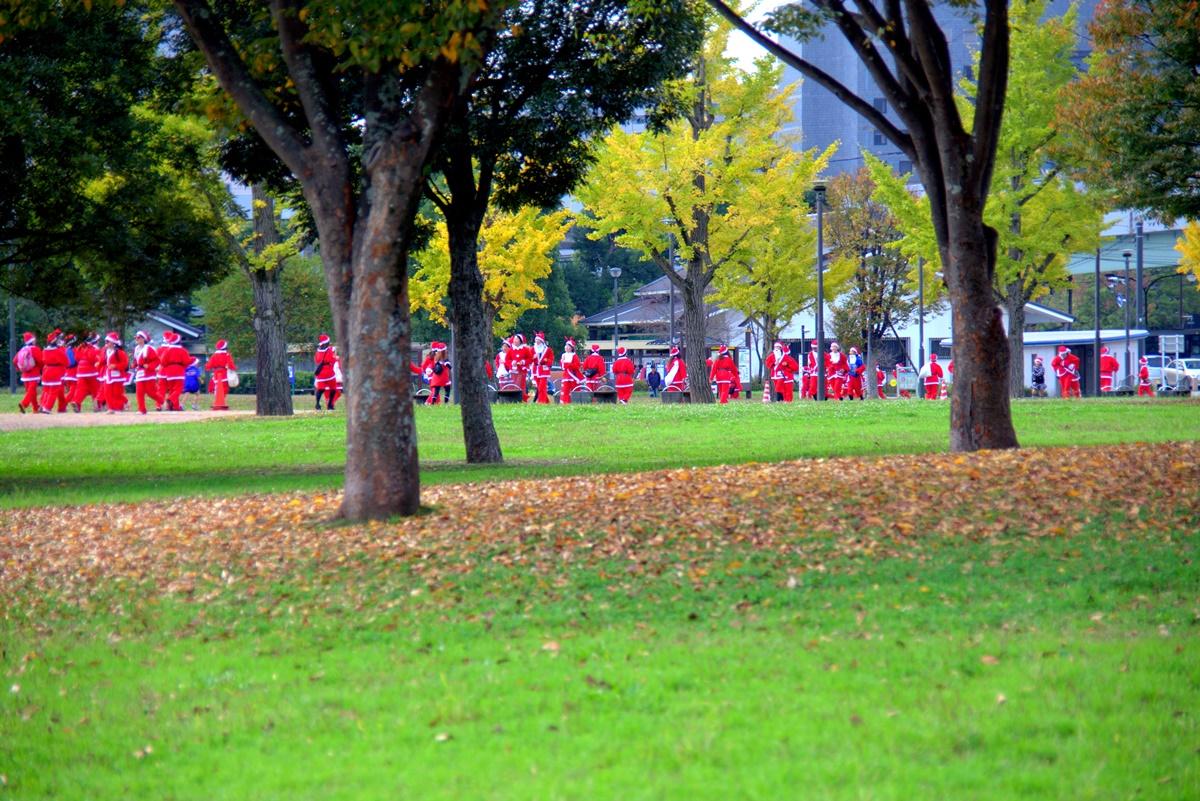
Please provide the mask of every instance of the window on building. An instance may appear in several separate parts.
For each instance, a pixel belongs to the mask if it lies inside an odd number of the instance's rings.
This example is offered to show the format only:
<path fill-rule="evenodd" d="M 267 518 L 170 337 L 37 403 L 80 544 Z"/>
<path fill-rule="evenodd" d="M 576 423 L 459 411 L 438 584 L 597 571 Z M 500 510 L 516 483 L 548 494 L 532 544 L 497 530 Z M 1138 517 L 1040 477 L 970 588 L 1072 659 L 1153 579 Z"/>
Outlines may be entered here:
<path fill-rule="evenodd" d="M 883 146 L 887 144 L 887 139 L 880 131 L 876 130 L 873 133 L 872 141 L 874 146 Z"/>
<path fill-rule="evenodd" d="M 886 114 L 888 110 L 887 100 L 884 98 L 874 98 L 873 104 L 876 110 L 882 113 Z"/>
<path fill-rule="evenodd" d="M 910 173 L 913 171 L 913 163 L 908 160 L 899 160 L 897 166 L 898 172 L 902 175 Z"/>

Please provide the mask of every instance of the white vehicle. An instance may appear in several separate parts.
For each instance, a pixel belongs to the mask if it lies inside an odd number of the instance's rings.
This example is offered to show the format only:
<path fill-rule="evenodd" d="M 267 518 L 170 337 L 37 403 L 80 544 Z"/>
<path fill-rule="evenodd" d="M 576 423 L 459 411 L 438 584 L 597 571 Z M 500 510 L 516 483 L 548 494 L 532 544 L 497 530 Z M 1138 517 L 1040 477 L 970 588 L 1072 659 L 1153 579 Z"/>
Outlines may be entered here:
<path fill-rule="evenodd" d="M 1191 390 L 1193 392 L 1200 391 L 1200 358 L 1187 358 L 1170 361 L 1162 371 L 1162 383 L 1168 387 Z"/>
<path fill-rule="evenodd" d="M 1152 386 L 1157 387 L 1163 383 L 1163 372 L 1165 367 L 1171 360 L 1170 356 L 1158 354 L 1148 354 L 1146 356 L 1149 379 Z"/>

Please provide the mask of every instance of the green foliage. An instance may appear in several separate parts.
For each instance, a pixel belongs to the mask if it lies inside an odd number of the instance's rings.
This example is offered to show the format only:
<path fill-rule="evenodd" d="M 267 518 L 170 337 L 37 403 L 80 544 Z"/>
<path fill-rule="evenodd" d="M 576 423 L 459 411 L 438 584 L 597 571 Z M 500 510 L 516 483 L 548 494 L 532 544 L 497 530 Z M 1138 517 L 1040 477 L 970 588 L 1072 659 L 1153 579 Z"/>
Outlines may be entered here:
<path fill-rule="evenodd" d="M 572 322 L 575 313 L 565 276 L 566 266 L 560 261 L 554 261 L 549 275 L 540 282 L 543 291 L 544 307 L 526 310 L 515 322 L 512 330 L 524 332 L 531 341 L 533 332 L 541 331 L 546 334 L 547 342 L 560 354 L 562 342 L 569 336 L 578 340 L 586 338 L 586 329 Z"/>
<path fill-rule="evenodd" d="M 332 318 L 320 260 L 314 257 L 294 257 L 287 262 L 281 277 L 286 325 L 286 337 L 288 344 L 313 344 L 320 333 L 332 333 Z M 235 270 L 220 282 L 200 289 L 195 294 L 195 302 L 204 312 L 201 322 L 207 327 L 210 337 L 228 339 L 232 353 L 250 356 L 255 353 L 256 343 L 253 325 L 253 295 L 249 279 L 243 271 Z"/>
<path fill-rule="evenodd" d="M 9 244 L 0 254 L 0 280 L 12 290 L 70 317 L 120 321 L 187 293 L 198 284 L 221 274 L 229 262 L 198 195 L 197 123 L 157 112 L 150 103 L 159 101 L 157 46 L 163 34 L 154 16 L 144 17 L 136 10 L 105 5 L 89 11 L 72 5 L 24 20 L 30 26 L 9 30 L 0 46 L 0 148 L 0 180 L 11 189 L 0 195 L 0 239 Z"/>
<path fill-rule="evenodd" d="M 612 305 L 612 280 L 608 270 L 617 266 L 622 272 L 618 280 L 619 296 L 627 300 L 635 289 L 662 276 L 662 271 L 653 261 L 645 259 L 635 251 L 616 245 L 611 238 L 593 239 L 587 235 L 584 228 L 576 226 L 568 236 L 567 242 L 573 251 L 570 257 L 559 263 L 569 292 L 573 310 L 580 315 L 589 316 Z"/>
<path fill-rule="evenodd" d="M 1200 79 L 1200 6 L 1193 0 L 1107 0 L 1098 5 L 1096 15 L 1089 29 L 1094 45 L 1086 75 L 1065 91 L 1063 101 L 1058 104 L 1059 123 L 1067 134 L 1061 148 L 1063 160 L 1082 167 L 1083 178 L 1095 185 L 1112 191 L 1118 205 L 1152 211 L 1168 221 L 1178 217 L 1200 220 L 1200 147 Z"/>

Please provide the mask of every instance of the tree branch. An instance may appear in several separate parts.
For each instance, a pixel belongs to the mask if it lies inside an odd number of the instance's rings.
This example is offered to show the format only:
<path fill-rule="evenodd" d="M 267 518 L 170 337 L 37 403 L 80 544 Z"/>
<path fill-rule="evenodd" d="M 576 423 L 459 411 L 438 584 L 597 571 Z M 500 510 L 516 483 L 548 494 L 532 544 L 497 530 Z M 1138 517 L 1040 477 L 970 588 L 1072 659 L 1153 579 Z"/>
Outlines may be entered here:
<path fill-rule="evenodd" d="M 321 151 L 323 159 L 332 154 L 345 154 L 345 149 L 334 100 L 329 96 L 314 62 L 312 51 L 302 43 L 308 31 L 306 24 L 299 17 L 300 4 L 292 0 L 271 0 L 271 11 L 278 33 L 283 57 L 305 113 L 315 147 Z"/>
<path fill-rule="evenodd" d="M 280 158 L 292 173 L 298 176 L 307 174 L 307 143 L 279 110 L 270 101 L 252 76 L 221 25 L 207 0 L 174 0 L 174 5 L 219 83 L 249 120 L 261 137 Z"/>
<path fill-rule="evenodd" d="M 1008 77 L 1010 42 L 1007 0 L 985 0 L 986 16 L 981 46 L 981 55 L 974 130 L 973 162 L 974 182 L 973 190 L 975 197 L 983 197 L 989 187 L 995 159 L 995 151 L 999 137 Z"/>
<path fill-rule="evenodd" d="M 907 155 L 915 161 L 915 152 L 911 138 L 908 134 L 897 127 L 884 115 L 828 73 L 793 53 L 759 31 L 740 16 L 721 0 L 707 0 L 710 6 L 738 30 L 786 64 L 817 83 L 874 126 Z M 908 102 L 899 102 L 901 97 L 888 98 L 898 110 Z"/>

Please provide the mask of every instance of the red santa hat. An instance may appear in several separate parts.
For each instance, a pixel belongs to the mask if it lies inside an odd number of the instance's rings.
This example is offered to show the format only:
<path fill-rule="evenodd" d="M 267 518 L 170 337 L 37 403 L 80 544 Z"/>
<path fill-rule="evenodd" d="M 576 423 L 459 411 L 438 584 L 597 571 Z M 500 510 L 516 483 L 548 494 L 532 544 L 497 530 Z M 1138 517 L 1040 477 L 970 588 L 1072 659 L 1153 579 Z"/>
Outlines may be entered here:
<path fill-rule="evenodd" d="M 782 341 L 777 341 L 773 344 L 775 349 L 784 350 L 788 350 Z"/>
<path fill-rule="evenodd" d="M 937 354 L 935 353 L 931 353 L 929 358 L 930 362 L 937 362 Z"/>
<path fill-rule="evenodd" d="M 836 342 L 831 342 L 829 346 L 831 352 L 836 349 L 836 350 L 840 351 L 840 345 Z"/>
<path fill-rule="evenodd" d="M 573 352 L 576 346 L 576 342 L 573 338 L 567 337 L 564 343 L 564 349 L 570 348 Z"/>
<path fill-rule="evenodd" d="M 535 342 L 540 342 L 544 344 L 546 341 L 544 332 L 535 332 Z"/>
<path fill-rule="evenodd" d="M 323 333 L 318 336 L 317 343 L 318 347 L 323 347 L 328 346 L 331 342 L 330 337 L 326 334 Z"/>
<path fill-rule="evenodd" d="M 672 346 L 669 351 L 669 355 L 673 357 L 678 356 L 680 352 L 678 346 Z"/>
<path fill-rule="evenodd" d="M 818 340 L 813 340 L 811 341 L 810 346 L 811 349 L 817 349 L 819 346 Z"/>
<path fill-rule="evenodd" d="M 55 328 L 48 336 L 48 341 L 52 343 L 60 339 L 63 333 L 60 328 Z"/>
<path fill-rule="evenodd" d="M 228 344 L 226 340 L 222 339 L 216 342 L 215 347 L 215 352 L 221 352 L 226 350 Z"/>
<path fill-rule="evenodd" d="M 728 355 L 728 345 L 722 344 L 719 348 L 719 355 Z"/>
<path fill-rule="evenodd" d="M 100 341 L 100 337 L 99 333 L 95 332 L 89 332 L 86 338 L 87 343 L 93 345 L 97 345 Z"/>
<path fill-rule="evenodd" d="M 1101 354 L 1104 355 L 1109 353 L 1109 348 L 1106 346 L 1102 346 L 1101 350 Z"/>
<path fill-rule="evenodd" d="M 626 348 L 622 346 L 617 349 L 616 354 L 617 352 L 618 357 L 624 357 L 626 354 Z"/>
<path fill-rule="evenodd" d="M 599 353 L 601 350 L 600 344 L 594 343 L 591 346 L 591 351 L 594 353 Z"/>
<path fill-rule="evenodd" d="M 513 338 L 515 343 L 523 345 L 526 341 L 524 334 L 516 333 Z"/>
<path fill-rule="evenodd" d="M 1034 358 L 1034 362 L 1036 363 L 1040 363 L 1044 361 L 1040 355 L 1035 355 Z"/>
<path fill-rule="evenodd" d="M 108 343 L 119 346 L 122 344 L 118 333 L 114 331 L 109 331 L 105 337 L 105 342 Z"/>
<path fill-rule="evenodd" d="M 1148 364 L 1148 359 L 1144 356 L 1139 358 L 1139 364 L 1144 365 Z"/>
<path fill-rule="evenodd" d="M 1070 349 L 1065 345 L 1060 345 L 1058 348 L 1058 354 L 1061 355 L 1065 353 L 1069 353 Z"/>
<path fill-rule="evenodd" d="M 27 331 L 23 333 L 23 343 L 26 345 L 33 345 L 38 340 L 35 334 Z"/>
<path fill-rule="evenodd" d="M 849 352 L 852 354 L 858 354 L 859 352 L 857 348 L 853 346 L 852 345 Z"/>
<path fill-rule="evenodd" d="M 162 335 L 162 339 L 164 343 L 174 345 L 180 341 L 180 335 L 172 330 L 165 330 Z"/>
<path fill-rule="evenodd" d="M 438 341 L 433 341 L 430 346 L 432 351 L 443 351 L 447 349 L 447 347 L 445 343 Z"/>
<path fill-rule="evenodd" d="M 139 338 L 146 342 L 150 342 L 150 336 L 144 331 L 140 330 L 135 333 L 135 339 Z"/>

